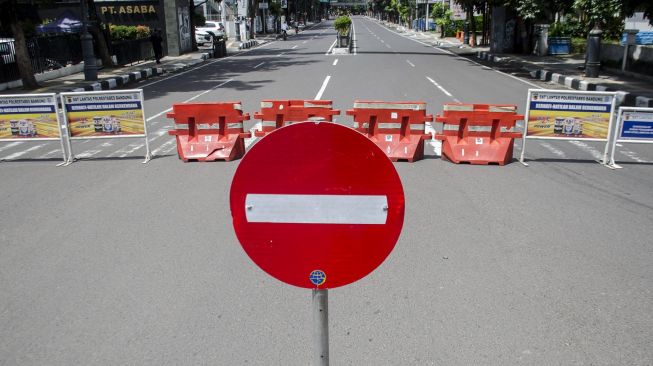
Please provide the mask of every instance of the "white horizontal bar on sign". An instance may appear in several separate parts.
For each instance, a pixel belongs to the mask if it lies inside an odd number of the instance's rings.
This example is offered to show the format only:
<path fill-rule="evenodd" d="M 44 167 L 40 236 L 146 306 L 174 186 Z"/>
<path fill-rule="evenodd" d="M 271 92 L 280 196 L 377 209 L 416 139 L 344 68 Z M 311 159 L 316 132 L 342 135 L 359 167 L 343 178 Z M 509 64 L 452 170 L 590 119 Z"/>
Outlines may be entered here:
<path fill-rule="evenodd" d="M 303 195 L 281 194 L 247 194 L 245 202 L 246 220 L 251 223 L 282 223 L 315 224 L 385 224 L 387 219 L 387 197 L 380 195 Z"/>
<path fill-rule="evenodd" d="M 367 109 L 387 109 L 410 110 L 426 110 L 426 103 L 396 103 L 374 102 L 354 102 L 354 108 Z"/>
<path fill-rule="evenodd" d="M 512 113 L 516 112 L 516 107 L 514 106 L 489 106 L 489 112 L 503 112 Z"/>

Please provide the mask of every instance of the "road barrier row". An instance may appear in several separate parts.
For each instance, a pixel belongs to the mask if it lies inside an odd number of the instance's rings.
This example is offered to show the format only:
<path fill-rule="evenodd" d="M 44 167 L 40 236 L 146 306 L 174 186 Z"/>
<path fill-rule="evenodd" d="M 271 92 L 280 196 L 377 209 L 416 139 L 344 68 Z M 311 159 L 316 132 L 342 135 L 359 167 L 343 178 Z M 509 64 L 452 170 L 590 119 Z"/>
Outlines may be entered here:
<path fill-rule="evenodd" d="M 445 104 L 441 115 L 436 116 L 435 121 L 442 124 L 441 132 L 429 132 L 434 116 L 426 115 L 426 102 L 355 101 L 353 108 L 345 112 L 354 118 L 353 128 L 375 143 L 391 160 L 414 162 L 424 158 L 424 140 L 442 141 L 442 158 L 455 163 L 506 165 L 512 161 L 514 138 L 522 138 L 520 162 L 526 165 L 526 141 L 531 139 L 582 140 L 606 142 L 601 164 L 614 169 L 619 168 L 614 159 L 617 143 L 653 143 L 653 109 L 624 107 L 616 111 L 616 93 L 530 89 L 528 95 L 525 116 L 518 115 L 516 105 L 452 103 Z M 0 142 L 60 140 L 63 160 L 62 165 L 67 165 L 76 160 L 72 142 L 80 139 L 143 138 L 144 142 L 130 151 L 145 148 L 145 163 L 151 159 L 148 141 L 142 90 L 131 90 L 73 93 L 62 93 L 59 99 L 55 94 L 29 94 L 0 96 Z M 176 103 L 167 117 L 174 118 L 175 128 L 168 133 L 176 137 L 178 156 L 184 161 L 229 161 L 241 158 L 245 153 L 245 139 L 253 136 L 244 129 L 243 122 L 250 119 L 249 114 L 243 112 L 241 102 L 220 102 L 216 103 Z M 264 100 L 254 117 L 261 121 L 254 136 L 263 137 L 288 124 L 310 121 L 334 122 L 341 112 L 333 108 L 333 101 L 315 100 Z M 517 123 L 524 119 L 523 132 L 516 132 Z"/>

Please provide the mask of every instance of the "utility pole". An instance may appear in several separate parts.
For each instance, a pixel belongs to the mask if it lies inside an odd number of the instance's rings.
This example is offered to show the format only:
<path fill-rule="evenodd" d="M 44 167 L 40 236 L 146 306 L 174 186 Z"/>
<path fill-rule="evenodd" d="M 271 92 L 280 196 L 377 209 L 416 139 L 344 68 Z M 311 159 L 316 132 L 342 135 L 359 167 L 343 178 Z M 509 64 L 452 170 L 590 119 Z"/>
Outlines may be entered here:
<path fill-rule="evenodd" d="M 82 18 L 82 34 L 81 36 L 82 52 L 84 63 L 84 73 L 85 81 L 98 81 L 96 59 L 94 54 L 93 39 L 88 30 L 88 12 L 86 0 L 80 0 L 80 7 Z"/>

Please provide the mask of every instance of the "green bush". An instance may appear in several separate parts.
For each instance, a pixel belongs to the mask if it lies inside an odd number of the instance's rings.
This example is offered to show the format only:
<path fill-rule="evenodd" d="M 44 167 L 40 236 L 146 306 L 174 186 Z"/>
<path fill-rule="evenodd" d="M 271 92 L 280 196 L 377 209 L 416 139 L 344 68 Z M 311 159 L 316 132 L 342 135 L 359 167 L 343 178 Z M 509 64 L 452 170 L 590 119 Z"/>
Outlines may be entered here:
<path fill-rule="evenodd" d="M 149 27 L 140 25 L 138 26 L 132 26 L 118 25 L 110 24 L 109 28 L 112 41 L 133 40 L 135 39 L 146 38 L 150 35 L 150 31 Z"/>
<path fill-rule="evenodd" d="M 335 20 L 334 25 L 335 30 L 341 35 L 345 37 L 348 33 L 351 25 L 351 19 L 347 16 L 340 16 Z"/>

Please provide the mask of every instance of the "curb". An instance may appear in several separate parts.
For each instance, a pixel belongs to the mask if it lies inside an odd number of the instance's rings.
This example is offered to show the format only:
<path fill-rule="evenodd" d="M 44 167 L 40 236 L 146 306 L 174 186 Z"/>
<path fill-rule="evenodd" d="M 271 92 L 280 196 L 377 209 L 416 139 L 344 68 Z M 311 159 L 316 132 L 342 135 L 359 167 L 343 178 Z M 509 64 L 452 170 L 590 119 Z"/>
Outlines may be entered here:
<path fill-rule="evenodd" d="M 239 49 L 245 49 L 258 45 L 258 41 L 253 39 L 243 42 L 241 42 L 239 46 Z"/>
<path fill-rule="evenodd" d="M 529 72 L 532 78 L 556 83 L 576 90 L 589 91 L 605 91 L 617 93 L 617 103 L 622 106 L 649 107 L 653 107 L 653 98 L 635 95 L 631 93 L 591 82 L 557 73 L 544 69 L 536 69 Z M 500 57 L 485 51 L 479 51 L 476 58 L 492 62 L 501 62 L 511 59 L 508 57 Z"/>
<path fill-rule="evenodd" d="M 96 83 L 75 88 L 68 90 L 71 92 L 98 91 L 109 90 L 125 86 L 132 83 L 143 80 L 166 73 L 175 73 L 196 65 L 205 61 L 211 58 L 211 53 L 205 52 L 200 55 L 200 58 L 188 63 L 167 64 L 165 68 L 162 66 L 147 68 L 136 71 L 126 74 L 116 76 L 112 78 L 105 79 Z"/>
<path fill-rule="evenodd" d="M 118 88 L 137 81 L 146 79 L 150 77 L 160 75 L 166 72 L 162 67 L 152 67 L 132 72 L 128 74 L 119 75 L 115 77 L 106 79 L 93 84 L 87 85 L 83 87 L 74 88 L 69 91 L 73 92 L 94 91 L 108 90 Z"/>

